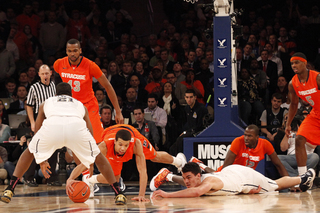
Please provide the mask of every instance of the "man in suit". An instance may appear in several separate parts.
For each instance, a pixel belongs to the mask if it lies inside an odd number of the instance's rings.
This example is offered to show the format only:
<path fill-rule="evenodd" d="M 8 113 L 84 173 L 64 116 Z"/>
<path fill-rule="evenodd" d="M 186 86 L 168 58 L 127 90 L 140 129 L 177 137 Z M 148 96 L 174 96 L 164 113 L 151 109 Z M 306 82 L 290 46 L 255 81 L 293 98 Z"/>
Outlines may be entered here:
<path fill-rule="evenodd" d="M 266 73 L 267 77 L 268 86 L 267 86 L 269 94 L 273 94 L 275 92 L 277 85 L 278 73 L 277 64 L 274 62 L 268 59 L 268 52 L 267 50 L 263 50 L 261 53 L 261 61 L 258 62 L 259 66 L 259 70 L 260 69 Z M 267 104 L 269 102 L 268 100 Z"/>
<path fill-rule="evenodd" d="M 166 71 L 171 72 L 173 71 L 173 67 L 175 63 L 175 62 L 169 60 L 169 50 L 165 49 L 161 49 L 160 57 L 164 64 L 166 68 Z"/>
<path fill-rule="evenodd" d="M 27 91 L 25 86 L 21 85 L 20 84 L 17 88 L 17 91 L 16 96 L 18 100 L 17 100 L 10 104 L 10 107 L 8 111 L 9 114 L 15 114 L 19 112 L 20 111 L 24 110 L 24 100 L 26 99 L 27 95 Z"/>

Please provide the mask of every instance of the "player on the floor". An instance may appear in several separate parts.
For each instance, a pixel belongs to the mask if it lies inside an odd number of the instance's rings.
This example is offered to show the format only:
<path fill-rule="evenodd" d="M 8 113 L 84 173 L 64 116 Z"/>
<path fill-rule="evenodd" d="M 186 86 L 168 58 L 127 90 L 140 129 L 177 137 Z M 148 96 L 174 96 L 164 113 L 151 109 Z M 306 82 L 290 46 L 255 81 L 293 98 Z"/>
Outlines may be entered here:
<path fill-rule="evenodd" d="M 175 165 L 180 170 L 186 162 L 185 156 L 181 153 L 174 157 L 163 151 L 156 151 L 149 141 L 143 136 L 140 132 L 130 125 L 118 124 L 113 126 L 106 128 L 103 133 L 103 138 L 104 142 L 100 143 L 99 146 L 102 154 L 106 156 L 109 161 L 111 165 L 117 180 L 119 180 L 121 173 L 123 162 L 126 162 L 132 159 L 134 153 L 136 156 L 136 162 L 140 177 L 140 185 L 139 196 L 132 199 L 142 201 L 149 200 L 144 197 L 146 189 L 147 183 L 146 159 L 155 162 Z M 101 174 L 98 175 L 94 175 L 90 178 L 88 180 L 91 184 L 96 183 L 109 183 Z"/>
<path fill-rule="evenodd" d="M 11 201 L 16 185 L 19 180 L 26 171 L 35 157 L 36 163 L 40 165 L 42 172 L 46 178 L 50 178 L 50 167 L 47 160 L 56 150 L 65 146 L 71 149 L 76 155 L 82 163 L 74 169 L 67 182 L 66 191 L 72 191 L 73 189 L 71 185 L 76 177 L 83 171 L 83 167 L 89 168 L 95 162 L 100 171 L 109 182 L 116 195 L 115 200 L 116 204 L 126 204 L 126 198 L 121 191 L 113 173 L 112 168 L 107 159 L 101 153 L 92 135 L 93 131 L 89 118 L 88 112 L 83 104 L 72 97 L 72 93 L 70 85 L 66 83 L 61 83 L 56 86 L 57 91 L 56 96 L 48 99 L 40 106 L 35 129 L 36 133 L 32 139 L 28 147 L 20 157 L 15 170 L 8 186 L 1 196 L 1 201 L 8 203 Z"/>
<path fill-rule="evenodd" d="M 288 173 L 278 157 L 271 143 L 267 140 L 263 139 L 259 137 L 259 129 L 256 125 L 250 124 L 252 125 L 247 126 L 244 132 L 244 135 L 239 137 L 235 138 L 231 144 L 231 146 L 227 153 L 226 158 L 223 165 L 216 170 L 220 172 L 223 168 L 233 164 L 243 165 L 255 169 L 260 161 L 264 159 L 266 154 L 270 157 L 271 161 L 275 166 L 281 176 L 288 176 Z M 191 158 L 191 161 L 199 164 L 200 168 L 204 171 L 208 173 L 215 172 L 212 168 L 205 166 L 202 162 L 195 158 Z"/>
<path fill-rule="evenodd" d="M 167 198 L 180 197 L 198 197 L 202 195 L 231 195 L 243 193 L 248 194 L 263 193 L 282 190 L 282 189 L 286 189 L 299 184 L 301 190 L 305 191 L 311 188 L 315 177 L 315 172 L 313 169 L 309 169 L 306 173 L 299 177 L 292 177 L 286 176 L 276 180 L 272 180 L 264 176 L 260 173 L 250 168 L 239 165 L 231 165 L 225 168 L 220 172 L 202 175 L 200 167 L 195 162 L 188 162 L 182 169 L 182 178 L 187 189 L 174 192 L 166 192 L 159 190 L 153 192 L 152 198 L 161 197 Z M 162 169 L 156 176 L 157 181 L 165 182 L 167 175 L 166 176 Z"/>
<path fill-rule="evenodd" d="M 292 69 L 296 74 L 289 83 L 288 87 L 289 91 L 289 97 L 291 101 L 289 108 L 288 118 L 286 125 L 286 135 L 289 136 L 291 129 L 291 123 L 297 112 L 299 100 L 299 96 L 303 100 L 309 103 L 312 107 L 310 114 L 304 119 L 299 128 L 295 138 L 296 157 L 298 168 L 299 175 L 303 174 L 307 169 L 306 164 L 307 160 L 307 156 L 306 152 L 305 145 L 307 141 L 313 145 L 320 145 L 319 139 L 320 137 L 320 122 L 319 118 L 320 114 L 320 76 L 319 72 L 312 70 L 308 70 L 306 66 L 307 64 L 307 59 L 305 55 L 301 52 L 297 52 L 292 56 L 290 60 Z"/>
<path fill-rule="evenodd" d="M 68 56 L 61 59 L 56 60 L 54 64 L 54 69 L 60 76 L 63 82 L 69 83 L 72 88 L 73 99 L 74 98 L 82 102 L 87 108 L 89 113 L 89 117 L 92 124 L 93 130 L 93 135 L 97 143 L 101 143 L 102 139 L 101 135 L 103 131 L 102 124 L 100 120 L 99 110 L 99 106 L 96 98 L 95 98 L 92 86 L 92 78 L 95 77 L 98 81 L 105 89 L 112 104 L 116 112 L 115 119 L 117 123 L 123 123 L 123 118 L 114 89 L 106 77 L 96 63 L 90 60 L 85 57 L 81 56 L 82 52 L 81 46 L 79 41 L 75 39 L 70 39 L 67 43 L 66 48 L 66 52 Z"/>

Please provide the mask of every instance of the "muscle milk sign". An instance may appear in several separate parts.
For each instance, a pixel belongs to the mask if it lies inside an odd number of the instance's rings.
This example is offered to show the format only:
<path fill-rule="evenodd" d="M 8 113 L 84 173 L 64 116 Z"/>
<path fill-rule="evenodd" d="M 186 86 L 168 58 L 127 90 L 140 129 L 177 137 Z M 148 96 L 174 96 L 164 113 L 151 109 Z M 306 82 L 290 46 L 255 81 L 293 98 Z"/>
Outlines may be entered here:
<path fill-rule="evenodd" d="M 212 143 L 205 142 L 199 143 L 201 142 L 196 142 L 192 145 L 194 145 L 194 151 L 193 155 L 197 157 L 199 160 L 203 161 L 204 164 L 215 170 L 216 170 L 221 166 L 222 166 L 226 157 L 228 151 L 231 145 L 231 142 L 210 142 Z"/>

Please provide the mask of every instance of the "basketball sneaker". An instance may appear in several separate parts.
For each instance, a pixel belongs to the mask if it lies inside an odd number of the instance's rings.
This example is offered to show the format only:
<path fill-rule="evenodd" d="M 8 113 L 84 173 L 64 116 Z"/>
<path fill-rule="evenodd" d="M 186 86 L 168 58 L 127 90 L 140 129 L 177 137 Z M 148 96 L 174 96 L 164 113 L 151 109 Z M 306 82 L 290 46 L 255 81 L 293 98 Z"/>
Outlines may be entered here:
<path fill-rule="evenodd" d="M 156 190 L 163 184 L 169 181 L 167 178 L 167 176 L 170 172 L 171 173 L 167 168 L 162 168 L 152 179 L 150 183 L 150 187 L 151 191 L 155 191 Z"/>
<path fill-rule="evenodd" d="M 118 205 L 125 205 L 127 201 L 127 199 L 125 195 L 123 194 L 118 194 L 115 198 L 115 204 Z"/>
<path fill-rule="evenodd" d="M 124 192 L 126 188 L 126 187 L 123 181 L 122 177 L 120 177 L 119 180 L 119 185 L 122 192 Z"/>
<path fill-rule="evenodd" d="M 205 172 L 205 168 L 208 167 L 204 164 L 203 163 L 202 161 L 193 156 L 192 156 L 190 160 L 189 161 L 189 162 L 193 162 L 198 164 L 203 172 L 204 170 Z"/>
<path fill-rule="evenodd" d="M 182 153 L 178 153 L 176 157 L 177 158 L 181 160 L 182 162 L 180 166 L 176 168 L 179 170 L 177 171 L 180 172 L 182 171 L 182 169 L 187 162 L 185 155 Z"/>
<path fill-rule="evenodd" d="M 315 173 L 314 169 L 310 168 L 306 173 L 300 176 L 301 180 L 301 182 L 299 186 L 300 190 L 303 192 L 307 191 L 309 188 L 310 190 L 313 184 L 313 181 L 315 177 Z"/>
<path fill-rule="evenodd" d="M 99 189 L 99 187 L 95 184 L 89 182 L 89 178 L 90 174 L 86 174 L 82 176 L 82 181 L 84 182 L 89 186 L 90 190 L 90 194 L 89 198 L 93 198 L 94 196 L 94 192 L 97 192 Z"/>
<path fill-rule="evenodd" d="M 0 198 L 1 201 L 7 203 L 9 203 L 10 202 L 12 197 L 13 197 L 13 192 L 10 190 L 5 190 L 2 194 Z"/>

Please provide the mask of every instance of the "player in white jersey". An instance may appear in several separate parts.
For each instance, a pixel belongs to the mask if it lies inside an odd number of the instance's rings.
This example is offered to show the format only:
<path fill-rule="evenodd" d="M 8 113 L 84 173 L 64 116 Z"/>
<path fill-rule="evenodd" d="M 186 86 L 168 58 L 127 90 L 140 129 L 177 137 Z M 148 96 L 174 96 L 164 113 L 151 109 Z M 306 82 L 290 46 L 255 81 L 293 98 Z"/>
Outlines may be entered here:
<path fill-rule="evenodd" d="M 206 174 L 202 175 L 199 165 L 193 162 L 188 162 L 182 169 L 182 176 L 184 184 L 187 188 L 187 189 L 174 192 L 165 192 L 161 190 L 158 190 L 153 193 L 152 198 L 161 197 L 167 198 L 188 197 L 198 197 L 202 195 L 228 195 L 244 193 L 245 194 L 264 193 L 286 189 L 299 184 L 300 190 L 305 191 L 312 187 L 313 181 L 315 177 L 315 172 L 313 169 L 309 169 L 305 174 L 299 177 L 292 177 L 286 176 L 276 180 L 272 180 L 264 176 L 251 168 L 239 165 L 231 165 L 224 168 L 221 172 Z M 178 181 L 182 177 L 171 174 L 171 177 L 166 177 L 169 175 L 161 175 L 162 170 L 154 177 L 167 181 L 174 178 Z"/>
<path fill-rule="evenodd" d="M 73 98 L 70 85 L 62 82 L 56 86 L 57 92 L 55 97 L 48 98 L 45 102 L 40 105 L 39 112 L 36 122 L 35 134 L 26 150 L 21 156 L 18 162 L 9 185 L 1 196 L 1 201 L 8 203 L 10 202 L 17 182 L 29 167 L 34 157 L 37 164 L 39 164 L 45 178 L 49 178 L 51 173 L 49 165 L 47 161 L 56 150 L 65 146 L 71 149 L 77 157 L 82 163 L 75 168 L 68 179 L 66 188 L 67 192 L 73 191 L 72 183 L 75 182 L 75 178 L 79 176 L 84 169 L 89 168 L 95 162 L 100 171 L 108 181 L 115 192 L 116 197 L 115 200 L 116 204 L 126 204 L 126 198 L 120 189 L 113 172 L 110 164 L 103 154 L 101 154 L 96 142 L 92 136 L 93 132 L 91 123 L 89 119 L 88 111 L 81 102 Z"/>

